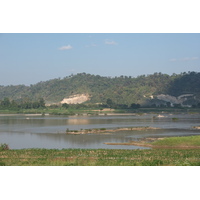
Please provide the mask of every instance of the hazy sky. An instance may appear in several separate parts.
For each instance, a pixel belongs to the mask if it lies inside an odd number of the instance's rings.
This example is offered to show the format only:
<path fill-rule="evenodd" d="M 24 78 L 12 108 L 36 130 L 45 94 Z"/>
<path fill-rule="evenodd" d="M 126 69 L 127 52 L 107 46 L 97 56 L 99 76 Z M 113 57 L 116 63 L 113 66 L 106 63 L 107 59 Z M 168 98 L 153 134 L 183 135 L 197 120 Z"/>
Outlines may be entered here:
<path fill-rule="evenodd" d="M 0 85 L 7 85 L 26 84 L 24 85 L 34 84 L 40 81 L 44 81 L 55 78 L 64 77 L 69 75 L 83 72 L 97 75 L 108 76 L 116 76 L 125 75 L 134 77 L 145 74 L 152 74 L 155 72 L 160 72 L 169 74 L 193 71 L 199 72 L 200 66 L 200 34 L 196 33 L 187 33 L 189 34 L 177 33 L 162 34 L 156 33 L 104 33 L 75 33 L 62 33 L 58 34 L 52 33 L 16 33 L 0 34 Z"/>

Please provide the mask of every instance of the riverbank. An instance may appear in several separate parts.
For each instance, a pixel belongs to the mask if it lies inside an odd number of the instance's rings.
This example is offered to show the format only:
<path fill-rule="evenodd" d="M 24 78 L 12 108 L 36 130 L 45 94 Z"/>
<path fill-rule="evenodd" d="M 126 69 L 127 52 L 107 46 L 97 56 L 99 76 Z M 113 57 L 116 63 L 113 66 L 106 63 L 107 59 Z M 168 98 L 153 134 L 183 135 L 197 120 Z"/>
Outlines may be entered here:
<path fill-rule="evenodd" d="M 106 143 L 104 144 L 111 145 L 131 145 L 138 146 L 149 147 L 155 149 L 200 149 L 200 136 L 198 135 L 196 136 L 184 136 L 176 137 L 158 138 L 144 138 L 139 141 L 132 141 L 125 143 Z"/>
<path fill-rule="evenodd" d="M 159 138 L 158 139 L 152 138 L 147 138 L 140 142 L 128 144 L 131 145 L 143 145 L 147 144 L 156 148 L 148 149 L 125 150 L 121 149 L 64 149 L 60 150 L 54 149 L 29 149 L 13 150 L 9 150 L 6 145 L 2 145 L 0 151 L 0 165 L 5 166 L 200 166 L 200 136 L 187 136 L 183 137 L 179 137 Z"/>
<path fill-rule="evenodd" d="M 200 113 L 200 109 L 198 108 L 148 108 L 128 109 L 111 109 L 109 108 L 103 109 L 89 108 L 68 108 L 68 109 L 61 107 L 57 108 L 53 108 L 48 107 L 44 108 L 32 109 L 8 109 L 0 110 L 0 115 L 3 116 L 7 114 L 27 114 L 48 115 L 67 115 L 71 116 L 76 115 L 123 115 L 134 115 L 153 114 L 157 114 L 157 115 L 166 113 L 167 114 L 173 113 L 176 114 L 196 114 Z"/>
<path fill-rule="evenodd" d="M 0 114 L 0 116 L 49 116 L 49 114 Z"/>

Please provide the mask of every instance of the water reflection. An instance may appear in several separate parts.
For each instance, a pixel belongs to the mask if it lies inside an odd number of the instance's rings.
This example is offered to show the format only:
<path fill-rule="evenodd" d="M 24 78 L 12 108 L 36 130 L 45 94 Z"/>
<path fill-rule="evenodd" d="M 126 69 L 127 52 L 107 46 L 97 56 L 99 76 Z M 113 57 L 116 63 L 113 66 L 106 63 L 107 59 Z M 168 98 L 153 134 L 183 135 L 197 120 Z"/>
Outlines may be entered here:
<path fill-rule="evenodd" d="M 56 148 L 60 149 L 65 148 L 121 148 L 130 149 L 141 148 L 143 147 L 105 145 L 104 142 L 120 142 L 118 143 L 127 142 L 133 140 L 137 140 L 143 137 L 154 137 L 171 136 L 192 135 L 199 134 L 200 131 L 191 129 L 191 127 L 200 125 L 200 115 L 165 115 L 161 119 L 152 114 L 139 116 L 134 115 L 130 116 L 75 116 L 71 117 L 65 116 L 25 116 L 21 115 L 15 116 L 0 116 L 0 143 L 7 143 L 12 149 L 27 148 Z M 99 134 L 81 135 L 66 135 L 65 133 L 67 128 L 73 130 L 85 129 L 100 128 L 134 127 L 137 126 L 149 126 L 163 128 L 160 130 L 136 131 L 121 131 L 106 135 Z M 177 121 L 172 119 L 177 118 Z"/>
<path fill-rule="evenodd" d="M 78 125 L 83 124 L 89 124 L 89 122 L 90 124 L 89 119 L 81 118 L 77 119 L 79 118 L 72 118 L 70 119 L 71 118 L 67 119 L 66 124 Z"/>

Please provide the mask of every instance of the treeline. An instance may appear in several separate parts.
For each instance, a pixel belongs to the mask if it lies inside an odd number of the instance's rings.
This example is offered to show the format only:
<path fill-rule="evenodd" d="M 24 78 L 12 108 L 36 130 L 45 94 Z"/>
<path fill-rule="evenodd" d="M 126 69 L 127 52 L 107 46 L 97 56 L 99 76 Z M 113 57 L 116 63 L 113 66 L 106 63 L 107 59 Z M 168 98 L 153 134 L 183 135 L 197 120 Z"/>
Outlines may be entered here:
<path fill-rule="evenodd" d="M 85 103 L 81 104 L 66 104 L 68 103 L 60 104 L 54 104 L 47 106 L 45 106 L 45 102 L 43 98 L 41 98 L 37 101 L 32 101 L 29 99 L 22 99 L 19 101 L 11 100 L 7 97 L 2 100 L 0 100 L 0 110 L 16 110 L 20 111 L 20 109 L 56 109 L 61 110 L 59 109 L 70 110 L 91 110 L 93 109 L 98 110 L 103 110 L 104 108 L 117 109 L 122 109 L 133 110 L 141 108 L 176 108 L 182 108 L 181 104 L 174 104 L 173 107 L 172 107 L 170 103 L 168 101 L 166 104 L 162 104 L 158 105 L 154 104 L 146 106 L 135 103 L 131 103 L 130 105 L 126 104 L 119 104 L 115 103 L 112 99 L 108 98 L 104 104 Z M 194 108 L 200 108 L 200 103 L 191 106 Z"/>
<path fill-rule="evenodd" d="M 129 106 L 126 104 L 118 104 L 114 103 L 111 99 L 107 99 L 107 100 L 105 104 L 95 104 L 91 103 L 83 104 L 65 104 L 67 103 L 61 104 L 56 104 L 48 106 L 45 106 L 45 102 L 43 98 L 41 98 L 37 101 L 32 101 L 29 99 L 22 99 L 17 101 L 8 99 L 7 97 L 2 100 L 0 100 L 0 109 L 2 110 L 7 109 L 11 110 L 22 109 L 29 109 L 48 108 L 52 109 L 56 108 L 73 109 L 92 109 L 90 108 L 99 109 L 109 108 L 118 109 L 136 109 L 141 107 L 140 104 L 137 104 L 133 103 Z"/>
<path fill-rule="evenodd" d="M 110 77 L 103 77 L 98 75 L 94 75 L 83 73 L 68 76 L 62 79 L 58 78 L 28 86 L 22 85 L 12 86 L 14 85 L 6 86 L 0 86 L 0 101 L 7 97 L 11 100 L 19 101 L 21 99 L 30 99 L 33 101 L 37 101 L 41 96 L 47 104 L 57 103 L 66 98 L 72 95 L 79 94 L 89 94 L 90 98 L 90 103 L 99 103 L 106 104 L 107 99 L 111 99 L 117 105 L 124 104 L 130 107 L 132 103 L 143 105 L 151 104 L 151 95 L 166 94 L 176 96 L 176 97 L 182 94 L 195 94 L 196 97 L 200 99 L 200 73 L 194 72 L 186 72 L 179 74 L 175 74 L 169 75 L 160 73 L 156 73 L 149 75 L 142 75 L 135 78 L 130 76 Z"/>
<path fill-rule="evenodd" d="M 100 110 L 105 108 L 118 109 L 137 109 L 141 107 L 141 105 L 139 104 L 132 103 L 130 106 L 126 104 L 118 104 L 114 103 L 111 99 L 107 99 L 106 103 L 104 104 L 96 104 L 92 103 L 80 104 L 69 104 L 65 103 L 61 105 L 51 105 L 47 107 L 50 108 L 59 108 L 61 107 L 65 109 L 98 109 Z"/>
<path fill-rule="evenodd" d="M 0 109 L 7 109 L 11 110 L 22 109 L 32 109 L 45 108 L 45 102 L 43 98 L 41 98 L 37 101 L 32 101 L 29 99 L 24 99 L 16 101 L 14 100 L 10 100 L 10 99 L 6 97 L 5 99 L 4 97 L 4 99 L 0 101 Z"/>

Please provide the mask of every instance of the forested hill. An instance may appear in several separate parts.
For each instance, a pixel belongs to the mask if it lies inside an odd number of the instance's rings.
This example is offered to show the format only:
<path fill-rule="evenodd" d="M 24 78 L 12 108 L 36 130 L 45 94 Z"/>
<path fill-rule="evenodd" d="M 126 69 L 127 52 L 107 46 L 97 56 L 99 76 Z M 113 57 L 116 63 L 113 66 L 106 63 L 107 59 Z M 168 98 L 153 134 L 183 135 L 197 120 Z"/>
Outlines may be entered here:
<path fill-rule="evenodd" d="M 169 95 L 177 97 L 184 94 L 191 94 L 195 96 L 194 100 L 198 103 L 200 98 L 200 73 L 194 72 L 183 73 L 170 75 L 159 73 L 155 73 L 151 75 L 142 75 L 135 78 L 130 76 L 110 77 L 104 77 L 97 75 L 93 75 L 84 73 L 80 73 L 76 75 L 72 75 L 61 79 L 54 79 L 47 81 L 38 83 L 30 86 L 20 85 L 0 86 L 0 101 L 6 97 L 7 97 L 11 100 L 27 99 L 36 100 L 43 98 L 46 103 L 57 103 L 61 101 L 65 98 L 78 94 L 88 94 L 90 97 L 90 102 L 95 103 L 105 103 L 107 99 L 111 99 L 114 103 L 119 104 L 125 104 L 129 105 L 133 103 L 147 104 L 153 101 L 157 95 L 162 94 Z"/>

